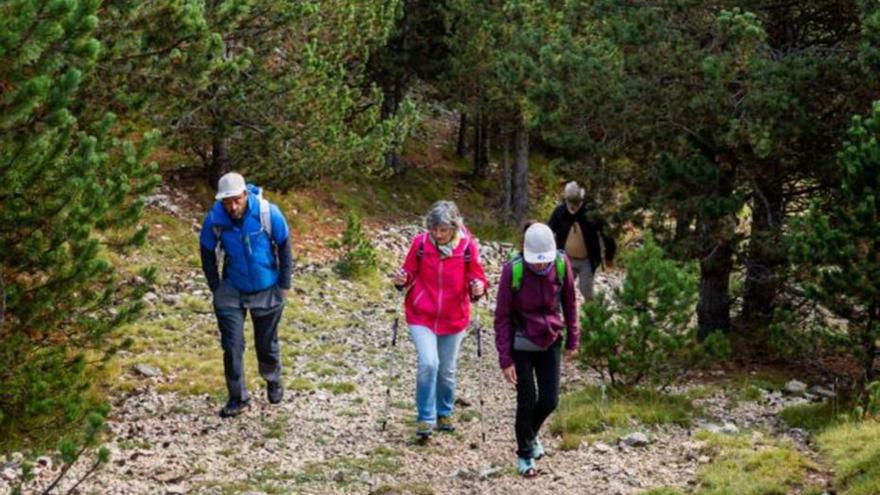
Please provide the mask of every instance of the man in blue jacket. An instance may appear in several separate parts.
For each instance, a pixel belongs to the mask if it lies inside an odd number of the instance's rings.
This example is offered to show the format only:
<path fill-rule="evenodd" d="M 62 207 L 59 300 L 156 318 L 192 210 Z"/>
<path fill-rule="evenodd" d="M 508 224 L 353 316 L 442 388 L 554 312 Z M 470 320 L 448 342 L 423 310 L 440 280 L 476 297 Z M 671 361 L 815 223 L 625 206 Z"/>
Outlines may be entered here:
<path fill-rule="evenodd" d="M 292 259 L 288 225 L 279 208 L 262 198 L 261 189 L 247 183 L 239 173 L 229 173 L 220 178 L 215 203 L 206 216 L 200 235 L 200 245 L 202 268 L 212 292 L 214 309 L 217 317 L 224 357 L 224 368 L 229 400 L 220 411 L 220 417 L 235 417 L 249 406 L 250 396 L 247 390 L 243 366 L 244 340 L 244 326 L 246 311 L 250 311 L 254 327 L 254 336 L 260 374 L 267 382 L 267 398 L 270 403 L 277 404 L 282 401 L 281 364 L 277 330 L 287 293 L 291 286 Z"/>

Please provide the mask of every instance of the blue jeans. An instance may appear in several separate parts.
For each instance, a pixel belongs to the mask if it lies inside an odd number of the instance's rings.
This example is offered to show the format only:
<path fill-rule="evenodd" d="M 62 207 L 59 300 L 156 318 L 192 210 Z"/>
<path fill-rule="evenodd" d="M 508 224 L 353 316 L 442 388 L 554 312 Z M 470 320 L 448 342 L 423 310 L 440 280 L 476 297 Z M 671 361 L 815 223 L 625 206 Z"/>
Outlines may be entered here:
<path fill-rule="evenodd" d="M 409 328 L 418 354 L 418 364 L 416 394 L 416 400 L 418 415 L 417 421 L 435 424 L 438 416 L 444 417 L 452 415 L 454 407 L 454 399 L 458 356 L 461 343 L 465 335 L 465 331 L 450 335 L 438 336 L 427 327 L 410 324 Z"/>

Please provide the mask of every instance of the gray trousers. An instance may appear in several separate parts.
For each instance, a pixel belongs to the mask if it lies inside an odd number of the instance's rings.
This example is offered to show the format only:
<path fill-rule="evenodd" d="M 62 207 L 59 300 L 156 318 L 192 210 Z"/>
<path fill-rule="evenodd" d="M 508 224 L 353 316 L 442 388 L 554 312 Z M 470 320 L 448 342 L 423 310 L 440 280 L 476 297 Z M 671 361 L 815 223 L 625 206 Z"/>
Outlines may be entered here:
<path fill-rule="evenodd" d="M 280 349 L 278 339 L 278 326 L 283 311 L 284 303 L 280 289 L 276 287 L 252 294 L 242 293 L 224 281 L 214 294 L 214 308 L 218 323 L 221 346 L 223 350 L 224 373 L 230 400 L 245 401 L 249 399 L 244 373 L 243 355 L 245 347 L 244 330 L 245 319 L 249 309 L 254 328 L 254 338 L 260 374 L 268 382 L 280 381 L 281 373 Z"/>
<path fill-rule="evenodd" d="M 571 259 L 571 264 L 573 275 L 578 282 L 578 287 L 581 293 L 586 300 L 591 300 L 593 297 L 593 271 L 589 259 Z"/>

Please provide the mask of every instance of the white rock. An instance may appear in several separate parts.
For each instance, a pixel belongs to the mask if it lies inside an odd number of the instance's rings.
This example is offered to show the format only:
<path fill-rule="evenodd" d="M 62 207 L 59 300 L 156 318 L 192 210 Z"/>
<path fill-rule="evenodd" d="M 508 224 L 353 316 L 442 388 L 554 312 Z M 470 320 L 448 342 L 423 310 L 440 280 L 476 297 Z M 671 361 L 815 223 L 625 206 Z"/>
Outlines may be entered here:
<path fill-rule="evenodd" d="M 807 385 L 804 383 L 797 380 L 792 380 L 785 384 L 784 390 L 788 393 L 794 395 L 799 395 L 804 393 L 807 389 Z"/>
<path fill-rule="evenodd" d="M 143 376 L 148 377 L 157 377 L 162 376 L 162 372 L 152 366 L 142 363 L 134 365 L 134 370 Z"/>
<path fill-rule="evenodd" d="M 739 433 L 739 429 L 734 423 L 727 422 L 720 428 L 720 432 L 729 435 L 735 435 Z"/>
<path fill-rule="evenodd" d="M 644 433 L 639 432 L 635 432 L 630 434 L 620 440 L 625 444 L 632 447 L 639 447 L 648 445 L 650 442 L 648 438 Z"/>

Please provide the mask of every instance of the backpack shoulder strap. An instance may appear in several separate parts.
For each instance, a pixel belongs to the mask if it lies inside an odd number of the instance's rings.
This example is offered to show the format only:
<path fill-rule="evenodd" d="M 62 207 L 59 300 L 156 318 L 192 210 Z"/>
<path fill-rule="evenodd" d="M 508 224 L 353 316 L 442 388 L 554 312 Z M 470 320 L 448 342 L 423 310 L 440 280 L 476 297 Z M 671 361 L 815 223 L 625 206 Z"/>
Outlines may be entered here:
<path fill-rule="evenodd" d="M 426 242 L 428 234 L 424 233 L 420 235 L 420 240 L 419 245 L 416 252 L 417 259 L 419 259 L 419 260 L 423 257 L 425 249 Z"/>
<path fill-rule="evenodd" d="M 260 214 L 260 220 L 262 229 L 269 237 L 271 241 L 273 239 L 272 234 L 271 213 L 271 209 L 269 201 L 259 196 Z"/>
<path fill-rule="evenodd" d="M 520 289 L 522 281 L 523 275 L 523 269 L 524 265 L 522 256 L 518 254 L 511 261 L 511 288 L 515 293 Z"/>
<path fill-rule="evenodd" d="M 557 254 L 555 261 L 558 281 L 560 282 L 560 285 L 564 284 L 566 273 L 566 266 L 565 257 L 563 251 L 559 250 Z"/>

